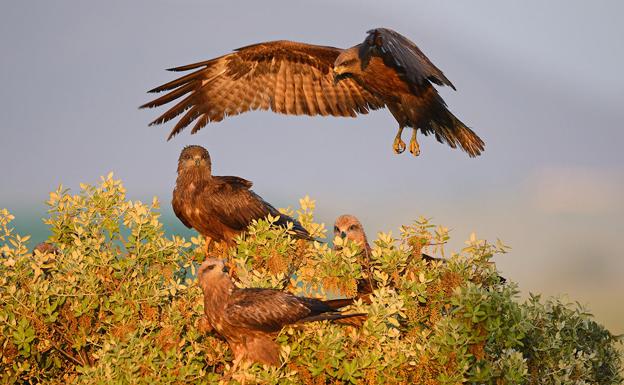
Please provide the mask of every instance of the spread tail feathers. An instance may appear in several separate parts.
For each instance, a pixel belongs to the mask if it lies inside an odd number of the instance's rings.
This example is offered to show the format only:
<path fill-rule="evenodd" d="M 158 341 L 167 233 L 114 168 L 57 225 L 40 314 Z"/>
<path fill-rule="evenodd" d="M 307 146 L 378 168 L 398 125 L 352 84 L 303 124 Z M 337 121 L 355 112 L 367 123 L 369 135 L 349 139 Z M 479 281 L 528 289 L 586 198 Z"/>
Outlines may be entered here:
<path fill-rule="evenodd" d="M 415 126 L 426 135 L 433 134 L 439 142 L 446 143 L 453 148 L 459 147 L 471 157 L 475 157 L 481 154 L 485 145 L 482 139 L 449 111 L 444 101 L 433 87 L 432 85 L 424 94 L 428 101 L 428 106 L 426 114 L 421 115 L 422 110 L 418 109 L 414 110 L 410 109 L 405 109 L 412 112 L 408 116 L 411 123 L 417 122 Z"/>

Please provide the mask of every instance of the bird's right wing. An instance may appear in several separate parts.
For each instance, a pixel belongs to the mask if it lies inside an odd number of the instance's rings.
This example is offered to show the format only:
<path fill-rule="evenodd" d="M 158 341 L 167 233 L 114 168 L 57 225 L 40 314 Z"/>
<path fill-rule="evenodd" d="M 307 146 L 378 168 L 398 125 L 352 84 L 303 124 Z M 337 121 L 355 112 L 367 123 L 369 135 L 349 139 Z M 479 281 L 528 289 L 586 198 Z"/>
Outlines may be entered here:
<path fill-rule="evenodd" d="M 234 52 L 214 59 L 171 69 L 177 71 L 197 70 L 177 79 L 155 88 L 148 92 L 170 91 L 164 95 L 145 104 L 140 108 L 160 106 L 181 98 L 179 102 L 150 124 L 162 124 L 185 112 L 172 130 L 169 139 L 196 121 L 191 133 L 195 133 L 209 122 L 220 121 L 230 115 L 235 115 L 251 110 L 272 110 L 278 113 L 298 115 L 313 115 L 354 116 L 385 106 L 382 102 L 360 86 L 352 79 L 344 79 L 335 84 L 332 70 L 334 61 L 341 52 L 338 48 L 313 45 L 287 41 L 273 41 L 242 47 Z"/>
<path fill-rule="evenodd" d="M 249 189 L 253 183 L 241 178 L 229 176 L 214 176 L 213 178 L 219 184 L 214 188 L 207 192 L 206 200 L 209 200 L 212 211 L 218 216 L 221 222 L 238 231 L 246 230 L 253 220 L 265 219 L 269 215 L 274 217 L 279 216 L 277 223 L 278 226 L 287 226 L 290 221 L 294 224 L 292 229 L 299 238 L 313 240 L 299 222 L 292 218 L 281 213 L 273 206 L 251 190 Z"/>
<path fill-rule="evenodd" d="M 361 46 L 360 52 L 361 59 L 366 63 L 372 54 L 377 55 L 383 58 L 384 62 L 398 71 L 411 83 L 417 85 L 422 85 L 422 82 L 430 81 L 440 86 L 445 85 L 455 89 L 454 85 L 450 81 L 427 57 L 413 42 L 404 36 L 392 30 L 384 28 L 379 28 L 368 31 L 368 35 Z"/>
<path fill-rule="evenodd" d="M 224 312 L 227 319 L 230 324 L 246 328 L 260 330 L 267 332 L 274 332 L 279 331 L 284 325 L 295 323 L 310 314 L 310 309 L 295 296 L 289 293 L 272 289 L 259 289 L 247 289 L 237 290 L 233 292 L 228 305 Z"/>

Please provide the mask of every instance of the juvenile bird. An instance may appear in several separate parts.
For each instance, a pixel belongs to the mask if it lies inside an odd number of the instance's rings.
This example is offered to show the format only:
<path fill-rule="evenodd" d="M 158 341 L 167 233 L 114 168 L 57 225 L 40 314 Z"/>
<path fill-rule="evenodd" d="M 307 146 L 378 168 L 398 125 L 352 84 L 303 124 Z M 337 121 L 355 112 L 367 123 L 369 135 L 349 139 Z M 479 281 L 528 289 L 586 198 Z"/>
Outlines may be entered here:
<path fill-rule="evenodd" d="M 334 229 L 334 235 L 354 242 L 359 245 L 362 249 L 360 261 L 364 268 L 366 273 L 366 278 L 360 279 L 357 283 L 357 287 L 358 295 L 366 300 L 366 296 L 371 293 L 377 286 L 372 277 L 371 262 L 371 249 L 365 232 L 361 223 L 358 218 L 352 215 L 345 214 L 340 216 L 335 220 Z M 428 262 L 435 261 L 444 261 L 443 259 L 432 257 L 421 252 L 419 257 Z"/>
<path fill-rule="evenodd" d="M 357 281 L 357 292 L 360 297 L 369 295 L 377 287 L 372 277 L 371 264 L 370 258 L 371 254 L 371 248 L 369 244 L 361 222 L 355 216 L 346 214 L 340 216 L 335 220 L 334 227 L 334 236 L 344 239 L 352 241 L 361 247 L 361 251 L 359 261 L 364 269 L 365 277 Z M 333 249 L 340 249 L 336 244 Z"/>

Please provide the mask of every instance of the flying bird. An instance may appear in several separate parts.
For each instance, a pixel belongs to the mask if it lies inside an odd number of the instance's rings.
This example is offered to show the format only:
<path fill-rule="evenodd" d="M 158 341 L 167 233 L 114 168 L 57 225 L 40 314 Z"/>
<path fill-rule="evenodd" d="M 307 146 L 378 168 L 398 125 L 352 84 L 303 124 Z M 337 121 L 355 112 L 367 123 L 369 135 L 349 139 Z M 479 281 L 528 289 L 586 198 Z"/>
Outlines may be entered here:
<path fill-rule="evenodd" d="M 209 257 L 199 268 L 198 277 L 204 296 L 204 311 L 210 325 L 225 338 L 234 354 L 236 367 L 242 360 L 271 365 L 278 365 L 280 348 L 274 338 L 284 326 L 314 321 L 328 320 L 356 324 L 363 321 L 366 315 L 361 313 L 351 314 L 342 313 L 339 309 L 352 303 L 354 299 L 342 299 L 325 301 L 313 298 L 299 297 L 287 292 L 273 289 L 249 288 L 242 289 L 235 286 L 227 273 L 224 261 Z"/>
<path fill-rule="evenodd" d="M 313 240 L 305 228 L 296 220 L 283 214 L 251 190 L 252 182 L 236 176 L 213 176 L 211 172 L 211 159 L 208 151 L 200 146 L 192 145 L 184 148 L 181 153 L 178 162 L 176 186 L 173 191 L 172 207 L 176 215 L 186 227 L 195 229 L 206 238 L 206 252 L 211 242 L 224 242 L 228 246 L 232 245 L 235 237 L 246 230 L 253 220 L 265 219 L 269 214 L 274 217 L 279 216 L 276 225 L 285 227 L 292 222 L 292 230 L 294 237 L 302 239 Z"/>
<path fill-rule="evenodd" d="M 479 155 L 484 149 L 484 142 L 470 129 L 451 113 L 433 85 L 455 87 L 412 41 L 391 29 L 380 28 L 370 30 L 363 42 L 347 49 L 281 40 L 250 45 L 237 49 L 233 52 L 216 58 L 170 69 L 172 71 L 195 71 L 148 91 L 154 93 L 169 92 L 145 104 L 141 108 L 161 106 L 180 99 L 176 104 L 153 121 L 150 125 L 164 123 L 184 114 L 177 122 L 169 134 L 168 140 L 194 123 L 191 133 L 195 133 L 210 122 L 218 122 L 231 115 L 236 115 L 252 110 L 271 110 L 278 113 L 294 115 L 311 115 L 355 117 L 386 106 L 399 125 L 393 145 L 395 153 L 401 153 L 407 148 L 401 137 L 404 127 L 412 127 L 412 135 L 409 148 L 412 155 L 419 155 L 420 149 L 416 136 L 418 129 L 425 135 L 434 135 L 437 140 L 454 148 L 458 146 L 472 157 Z"/>

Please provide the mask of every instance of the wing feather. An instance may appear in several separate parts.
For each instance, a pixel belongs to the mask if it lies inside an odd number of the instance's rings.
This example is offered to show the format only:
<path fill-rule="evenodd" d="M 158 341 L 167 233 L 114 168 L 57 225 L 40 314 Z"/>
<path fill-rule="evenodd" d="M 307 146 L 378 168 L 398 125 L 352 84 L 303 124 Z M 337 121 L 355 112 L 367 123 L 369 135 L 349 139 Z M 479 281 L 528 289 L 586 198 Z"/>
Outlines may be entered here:
<path fill-rule="evenodd" d="M 209 189 L 201 192 L 204 196 L 202 200 L 206 206 L 206 211 L 212 212 L 218 217 L 220 222 L 237 231 L 244 231 L 251 224 L 253 220 L 258 220 L 266 218 L 269 214 L 274 217 L 280 216 L 275 225 L 287 227 L 289 223 L 293 224 L 292 230 L 298 238 L 313 240 L 303 226 L 296 220 L 286 215 L 282 214 L 273 206 L 251 190 L 251 182 L 245 180 L 237 177 L 223 176 L 214 176 L 213 178 L 215 185 Z"/>
<path fill-rule="evenodd" d="M 311 314 L 310 309 L 300 302 L 296 296 L 286 292 L 270 289 L 245 289 L 243 290 L 237 290 L 233 292 L 228 305 L 224 312 L 227 318 L 228 323 L 241 327 L 265 331 L 266 332 L 278 332 L 284 325 L 295 323 Z"/>
<path fill-rule="evenodd" d="M 423 81 L 427 80 L 440 86 L 445 85 L 455 89 L 454 85 L 450 81 L 427 57 L 413 42 L 404 36 L 392 30 L 384 28 L 379 28 L 368 31 L 367 36 L 362 45 L 360 51 L 360 56 L 366 64 L 372 55 L 377 55 L 383 58 L 384 62 L 397 70 L 413 85 L 422 85 Z"/>
<path fill-rule="evenodd" d="M 341 49 L 286 41 L 275 41 L 243 47 L 232 53 L 210 60 L 174 68 L 174 71 L 198 70 L 150 90 L 150 92 L 170 91 L 168 93 L 145 104 L 140 107 L 158 107 L 183 97 L 181 101 L 154 120 L 151 124 L 161 124 L 187 112 L 171 131 L 169 139 L 197 120 L 191 133 L 196 132 L 209 122 L 217 122 L 230 115 L 235 115 L 256 109 L 270 109 L 279 114 L 353 116 L 357 113 L 366 114 L 369 110 L 383 107 L 384 103 L 353 81 L 334 84 L 332 70 L 333 64 Z"/>

